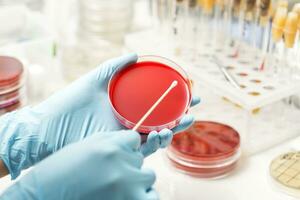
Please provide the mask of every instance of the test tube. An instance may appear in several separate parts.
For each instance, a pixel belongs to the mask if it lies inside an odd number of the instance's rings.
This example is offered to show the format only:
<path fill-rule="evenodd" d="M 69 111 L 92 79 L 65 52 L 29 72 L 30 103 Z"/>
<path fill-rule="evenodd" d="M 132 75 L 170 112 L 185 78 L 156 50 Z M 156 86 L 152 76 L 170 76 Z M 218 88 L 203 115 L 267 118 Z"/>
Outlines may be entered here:
<path fill-rule="evenodd" d="M 285 24 L 284 33 L 285 47 L 289 49 L 294 47 L 296 37 L 298 21 L 298 13 L 294 12 L 289 12 L 291 13 L 288 13 L 287 19 Z"/>
<path fill-rule="evenodd" d="M 229 11 L 228 10 L 229 16 L 229 46 L 228 51 L 229 49 L 229 54 L 228 56 L 232 58 L 237 58 L 239 54 L 238 39 L 239 41 L 238 35 L 235 34 L 235 25 L 238 21 L 238 29 L 239 31 L 237 32 L 241 33 L 243 25 L 242 24 L 242 17 L 240 16 L 241 6 L 241 0 L 230 0 L 230 3 L 228 7 Z M 233 49 L 233 52 L 230 50 Z"/>
<path fill-rule="evenodd" d="M 203 13 L 207 15 L 212 15 L 213 11 L 213 7 L 214 7 L 215 0 L 202 0 Z"/>
<path fill-rule="evenodd" d="M 298 24 L 297 22 L 298 34 L 296 36 L 296 42 L 295 40 L 296 45 L 294 49 L 295 49 L 295 53 L 297 60 L 296 59 L 297 67 L 297 72 L 295 73 L 297 77 L 300 75 L 299 72 L 300 74 L 299 70 L 300 66 L 300 3 L 296 3 L 298 4 L 295 4 L 292 11 L 298 14 Z"/>
<path fill-rule="evenodd" d="M 171 28 L 171 22 L 172 16 L 171 12 L 172 8 L 172 0 L 151 0 L 151 6 L 153 22 L 154 26 L 158 31 L 159 33 L 168 34 L 170 33 Z"/>
<path fill-rule="evenodd" d="M 198 40 L 197 33 L 198 33 L 197 28 L 198 13 L 197 0 L 188 0 L 187 3 L 187 16 L 185 32 L 185 41 L 187 53 L 184 57 L 189 59 L 194 60 L 196 55 L 197 55 L 196 51 L 197 45 L 197 38 Z"/>
<path fill-rule="evenodd" d="M 225 0 L 224 6 L 225 5 L 223 17 L 225 27 L 224 31 L 225 30 L 226 39 L 225 42 L 225 51 L 228 52 L 230 51 L 232 45 L 231 44 L 233 43 L 233 39 L 231 31 L 232 26 L 233 22 L 233 15 L 234 9 L 233 11 L 234 5 L 234 0 Z"/>
<path fill-rule="evenodd" d="M 259 23 L 258 21 L 259 26 L 262 30 L 262 34 L 261 45 L 263 55 L 262 60 L 259 67 L 257 68 L 261 71 L 263 71 L 264 70 L 265 62 L 268 50 L 268 46 L 269 42 L 271 27 L 271 8 L 272 8 L 271 4 L 271 0 L 260 0 L 259 4 L 258 5 L 258 17 Z"/>
<path fill-rule="evenodd" d="M 223 0 L 216 0 L 214 8 L 213 30 L 214 36 L 213 35 L 214 41 L 214 42 L 213 46 L 215 51 L 222 51 L 223 44 L 222 46 L 220 42 L 224 41 L 224 35 L 223 31 L 225 27 L 224 26 L 224 19 L 225 5 L 225 1 Z"/>
<path fill-rule="evenodd" d="M 205 31 L 202 31 L 202 38 L 204 47 L 206 48 L 211 45 L 211 40 L 212 26 L 213 26 L 211 22 L 213 21 L 213 10 L 215 1 L 213 0 L 202 0 L 201 3 L 202 6 L 201 19 L 202 20 L 201 25 Z"/>
<path fill-rule="evenodd" d="M 286 68 L 288 67 L 290 69 L 285 69 L 285 71 L 287 71 L 289 78 L 293 78 L 293 74 L 296 68 L 296 67 L 293 61 L 292 63 L 290 59 L 291 58 L 295 57 L 293 49 L 294 47 L 297 32 L 298 18 L 298 13 L 294 12 L 290 12 L 287 17 L 284 29 L 284 39 L 285 47 L 282 60 L 283 62 L 283 66 L 282 67 Z"/>
<path fill-rule="evenodd" d="M 173 24 L 172 25 L 172 31 L 175 44 L 175 55 L 180 55 L 182 52 L 182 44 L 184 43 L 185 37 L 185 23 L 187 16 L 187 1 L 185 0 L 173 0 L 172 19 Z"/>
<path fill-rule="evenodd" d="M 245 17 L 247 26 L 249 30 L 249 42 L 252 47 L 253 59 L 254 61 L 257 56 L 257 48 L 258 50 L 257 44 L 257 40 L 259 21 L 259 14 L 257 6 L 256 7 L 257 1 L 255 0 L 247 0 L 246 2 L 246 6 L 245 13 L 246 11 Z"/>
<path fill-rule="evenodd" d="M 246 48 L 245 48 L 244 44 L 246 44 L 248 39 L 248 43 L 249 41 L 249 36 L 253 36 L 251 37 L 254 38 L 255 34 L 250 34 L 250 33 L 255 31 L 253 24 L 254 22 L 256 12 L 256 0 L 244 0 L 240 1 L 239 9 L 237 12 L 237 5 L 234 6 L 235 11 L 235 15 L 239 15 L 238 22 L 238 28 L 237 45 L 236 50 L 237 54 L 244 54 L 246 55 L 250 53 L 248 44 Z"/>
<path fill-rule="evenodd" d="M 271 36 L 270 41 L 270 47 L 269 52 L 270 50 L 269 62 L 267 63 L 267 67 L 272 71 L 268 71 L 270 72 L 274 75 L 278 75 L 278 71 L 279 69 L 278 64 L 276 60 L 276 56 L 278 53 L 278 49 L 279 51 L 278 45 L 282 40 L 284 28 L 287 17 L 287 8 L 285 7 L 281 7 L 279 6 L 276 10 L 274 18 L 272 24 Z"/>

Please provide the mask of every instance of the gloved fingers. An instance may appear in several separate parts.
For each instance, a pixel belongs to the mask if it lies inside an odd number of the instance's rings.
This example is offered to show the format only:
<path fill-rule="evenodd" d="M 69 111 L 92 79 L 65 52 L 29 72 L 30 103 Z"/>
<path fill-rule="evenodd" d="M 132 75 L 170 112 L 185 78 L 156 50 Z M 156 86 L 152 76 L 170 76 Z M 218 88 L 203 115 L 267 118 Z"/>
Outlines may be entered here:
<path fill-rule="evenodd" d="M 193 115 L 188 115 L 190 114 L 186 115 L 181 119 L 181 120 L 179 124 L 174 128 L 172 130 L 175 134 L 184 130 L 188 128 L 193 124 L 194 120 L 194 119 Z"/>
<path fill-rule="evenodd" d="M 104 85 L 102 84 L 109 81 L 114 72 L 120 69 L 136 62 L 138 58 L 137 54 L 136 53 L 132 53 L 124 56 L 123 56 L 107 61 L 100 66 L 95 70 L 92 73 L 96 74 L 96 80 L 98 80 L 98 82 L 99 86 L 100 86 Z"/>
<path fill-rule="evenodd" d="M 114 134 L 114 138 L 116 139 L 116 143 L 123 147 L 128 149 L 131 151 L 136 152 L 140 149 L 141 143 L 141 139 L 140 135 L 136 131 L 128 130 L 122 130 L 124 131 L 119 131 L 111 132 L 111 134 Z"/>
<path fill-rule="evenodd" d="M 158 149 L 159 149 L 160 145 L 160 141 L 159 134 L 157 131 L 153 131 L 151 132 L 150 132 L 147 138 L 147 139 L 146 143 L 142 144 L 141 148 L 140 149 L 141 153 L 146 157 L 153 153 Z"/>
<path fill-rule="evenodd" d="M 155 182 L 156 178 L 155 172 L 153 170 L 145 168 L 143 168 L 142 170 L 141 168 L 143 186 L 145 186 L 145 187 L 147 190 L 152 187 Z"/>
<path fill-rule="evenodd" d="M 200 103 L 201 101 L 200 97 L 196 96 L 193 96 L 192 99 L 191 103 L 191 107 L 192 107 Z"/>
<path fill-rule="evenodd" d="M 173 133 L 171 130 L 167 129 L 163 129 L 163 130 L 158 133 L 159 132 L 153 131 L 148 135 L 148 137 L 146 143 L 145 143 L 141 146 L 141 150 L 142 154 L 146 157 L 158 150 L 160 148 L 164 148 L 168 146 L 171 142 L 173 137 Z"/>
<path fill-rule="evenodd" d="M 171 142 L 173 137 L 173 132 L 169 129 L 164 129 L 159 132 L 160 142 L 160 148 L 164 148 L 168 146 Z"/>
<path fill-rule="evenodd" d="M 144 200 L 159 200 L 159 196 L 157 192 L 152 188 L 151 188 L 147 191 L 146 195 L 146 199 Z"/>

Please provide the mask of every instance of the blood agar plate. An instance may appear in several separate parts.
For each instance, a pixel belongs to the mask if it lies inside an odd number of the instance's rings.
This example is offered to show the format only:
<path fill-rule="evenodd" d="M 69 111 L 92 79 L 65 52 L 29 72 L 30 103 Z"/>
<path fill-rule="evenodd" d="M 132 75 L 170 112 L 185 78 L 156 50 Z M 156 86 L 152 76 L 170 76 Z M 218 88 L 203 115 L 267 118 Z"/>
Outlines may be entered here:
<path fill-rule="evenodd" d="M 22 63 L 18 60 L 12 57 L 4 56 L 0 56 L 0 90 L 2 90 L 5 88 L 11 87 L 13 85 L 18 84 L 22 74 L 23 74 L 23 67 Z"/>
<path fill-rule="evenodd" d="M 274 184 L 275 185 L 284 192 L 288 194 L 293 196 L 300 197 L 300 152 L 288 152 L 277 157 L 271 162 L 269 170 Z"/>
<path fill-rule="evenodd" d="M 235 168 L 240 157 L 240 137 L 237 131 L 229 126 L 215 122 L 203 121 L 196 121 L 191 128 L 174 136 L 172 143 L 168 149 L 167 154 L 171 164 L 180 171 L 186 174 L 202 178 L 216 178 L 223 177 Z"/>
<path fill-rule="evenodd" d="M 171 128 L 175 127 L 183 116 L 188 111 L 191 101 L 191 87 L 189 79 L 183 69 L 173 62 L 165 58 L 154 56 L 143 56 L 138 59 L 138 62 L 116 72 L 110 81 L 108 87 L 109 97 L 112 107 L 114 113 L 121 124 L 130 129 L 137 123 L 166 90 L 174 80 L 178 82 L 177 86 L 170 91 L 167 95 L 147 118 L 138 129 L 139 132 L 144 133 L 148 133 L 154 130 L 159 131 L 165 128 Z"/>
<path fill-rule="evenodd" d="M 0 115 L 18 108 L 22 105 L 22 99 L 23 101 L 25 95 L 24 80 L 23 78 L 24 74 L 24 68 L 21 62 L 15 58 L 6 56 L 0 56 Z"/>

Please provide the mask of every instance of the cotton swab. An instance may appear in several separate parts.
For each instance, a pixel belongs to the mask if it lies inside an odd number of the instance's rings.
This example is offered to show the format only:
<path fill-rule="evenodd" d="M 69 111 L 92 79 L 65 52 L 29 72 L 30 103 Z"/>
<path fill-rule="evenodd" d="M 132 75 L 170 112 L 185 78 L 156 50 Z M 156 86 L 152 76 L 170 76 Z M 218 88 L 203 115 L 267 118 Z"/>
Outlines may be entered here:
<path fill-rule="evenodd" d="M 173 81 L 172 83 L 169 87 L 162 95 L 152 106 L 138 122 L 134 127 L 134 128 L 131 130 L 136 131 L 139 127 L 148 117 L 159 104 L 172 89 L 177 86 L 178 82 L 178 81 L 174 80 L 176 81 Z"/>

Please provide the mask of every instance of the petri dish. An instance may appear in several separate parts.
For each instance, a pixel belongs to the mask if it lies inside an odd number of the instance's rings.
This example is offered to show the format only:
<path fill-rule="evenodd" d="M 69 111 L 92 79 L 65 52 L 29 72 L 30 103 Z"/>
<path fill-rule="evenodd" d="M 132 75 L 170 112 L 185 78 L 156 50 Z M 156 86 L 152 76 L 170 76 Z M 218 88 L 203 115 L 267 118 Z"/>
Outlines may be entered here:
<path fill-rule="evenodd" d="M 22 105 L 23 103 L 20 101 L 18 101 L 13 104 L 7 106 L 3 108 L 0 108 L 0 115 L 2 115 L 8 112 L 9 112 L 19 109 Z"/>
<path fill-rule="evenodd" d="M 25 97 L 26 92 L 25 87 L 22 87 L 18 89 L 7 93 L 5 94 L 1 94 L 0 97 L 0 109 L 2 108 L 6 108 L 6 107 L 17 103 L 26 98 Z"/>
<path fill-rule="evenodd" d="M 271 183 L 273 187 L 289 195 L 300 198 L 300 152 L 298 151 L 290 151 L 292 152 L 287 152 L 280 155 L 273 159 L 270 165 L 269 170 L 271 178 Z"/>
<path fill-rule="evenodd" d="M 171 91 L 161 102 L 138 129 L 139 132 L 147 134 L 154 130 L 159 131 L 165 128 L 171 128 L 175 127 L 183 116 L 189 109 L 191 101 L 191 84 L 187 75 L 183 69 L 171 60 L 157 56 L 141 56 L 136 63 L 130 65 L 123 69 L 118 71 L 114 74 L 109 82 L 108 89 L 109 97 L 112 109 L 116 117 L 122 125 L 130 129 L 134 127 L 135 125 L 166 90 L 175 79 L 178 83 L 177 86 L 171 90 Z"/>
<path fill-rule="evenodd" d="M 215 122 L 207 121 L 196 121 L 189 129 L 174 136 L 173 140 L 167 151 L 167 155 L 171 164 L 179 171 L 189 175 L 201 178 L 220 178 L 225 176 L 236 167 L 241 154 L 240 145 L 240 137 L 238 132 L 231 127 L 227 125 Z"/>
<path fill-rule="evenodd" d="M 15 58 L 7 56 L 0 56 L 0 114 L 4 114 L 4 113 L 12 111 L 18 108 L 23 104 L 23 100 L 25 99 L 26 91 L 24 81 L 24 69 L 23 65 L 20 61 Z"/>
<path fill-rule="evenodd" d="M 12 57 L 4 56 L 0 56 L 0 94 L 9 92 L 19 87 L 20 86 L 20 82 L 24 71 L 22 63 L 18 60 Z"/>

